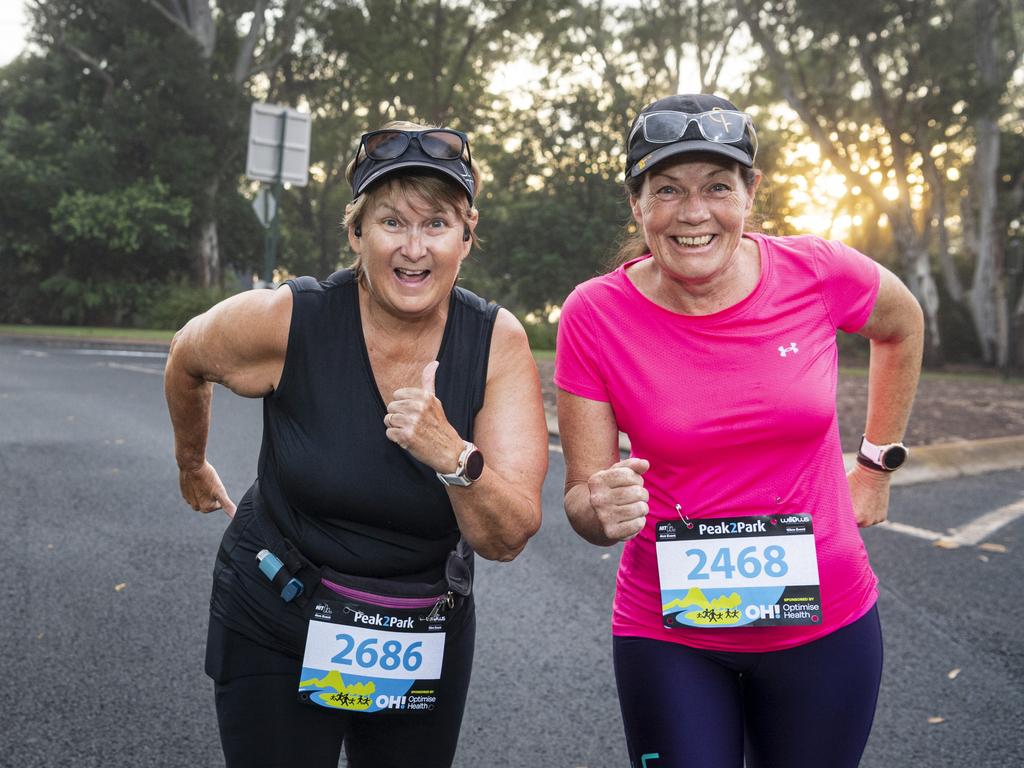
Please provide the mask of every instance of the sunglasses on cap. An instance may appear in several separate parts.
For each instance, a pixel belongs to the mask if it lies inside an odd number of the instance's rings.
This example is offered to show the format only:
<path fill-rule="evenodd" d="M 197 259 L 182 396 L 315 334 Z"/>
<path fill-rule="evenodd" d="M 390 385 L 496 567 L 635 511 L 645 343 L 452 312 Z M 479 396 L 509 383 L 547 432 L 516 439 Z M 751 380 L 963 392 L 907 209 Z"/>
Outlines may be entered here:
<path fill-rule="evenodd" d="M 414 139 L 424 154 L 439 160 L 455 160 L 462 159 L 469 163 L 470 157 L 468 137 L 461 132 L 444 128 L 412 131 L 397 129 L 382 129 L 362 134 L 360 148 L 367 158 L 379 161 L 393 160 L 403 155 L 408 149 Z"/>
<path fill-rule="evenodd" d="M 757 142 L 751 117 L 744 112 L 716 109 L 694 114 L 677 111 L 657 111 L 640 115 L 628 138 L 627 144 L 632 145 L 637 132 L 642 130 L 644 139 L 649 143 L 664 144 L 675 142 L 682 139 L 691 123 L 696 123 L 701 134 L 705 140 L 717 143 L 736 143 L 743 139 L 747 125 L 751 128 L 750 137 L 754 153 L 756 153 Z"/>

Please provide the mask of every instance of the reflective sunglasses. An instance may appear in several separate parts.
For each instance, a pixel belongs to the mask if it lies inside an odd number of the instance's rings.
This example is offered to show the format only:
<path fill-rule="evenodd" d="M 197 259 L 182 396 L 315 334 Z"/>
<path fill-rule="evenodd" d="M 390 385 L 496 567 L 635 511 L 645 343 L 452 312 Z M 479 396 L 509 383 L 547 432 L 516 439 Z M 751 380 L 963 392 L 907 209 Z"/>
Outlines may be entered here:
<path fill-rule="evenodd" d="M 360 147 L 367 157 L 374 160 L 383 161 L 396 159 L 405 153 L 414 139 L 424 154 L 439 160 L 453 160 L 462 159 L 469 163 L 470 155 L 468 137 L 461 132 L 450 129 L 432 129 L 413 131 L 397 129 L 382 129 L 363 134 Z"/>
<path fill-rule="evenodd" d="M 750 125 L 750 140 L 756 154 L 757 142 L 751 117 L 744 112 L 718 109 L 695 114 L 676 111 L 658 111 L 640 115 L 628 138 L 627 145 L 632 145 L 635 135 L 642 129 L 645 140 L 656 144 L 671 143 L 682 139 L 691 122 L 696 122 L 701 134 L 706 140 L 717 143 L 739 143 L 744 137 L 746 127 Z"/>

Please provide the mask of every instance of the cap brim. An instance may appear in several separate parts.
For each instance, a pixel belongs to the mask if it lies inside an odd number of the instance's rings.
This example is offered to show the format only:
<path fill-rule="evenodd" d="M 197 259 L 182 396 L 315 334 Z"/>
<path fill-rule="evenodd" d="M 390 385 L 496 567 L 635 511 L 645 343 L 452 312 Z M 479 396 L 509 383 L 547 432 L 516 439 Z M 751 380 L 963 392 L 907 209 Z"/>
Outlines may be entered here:
<path fill-rule="evenodd" d="M 666 145 L 648 154 L 636 162 L 630 170 L 630 176 L 635 177 L 645 172 L 658 163 L 668 158 L 678 155 L 692 153 L 700 153 L 722 155 L 738 162 L 742 165 L 749 168 L 753 167 L 753 160 L 747 152 L 733 145 L 702 140 L 685 140 Z"/>
<path fill-rule="evenodd" d="M 388 163 L 382 167 L 370 172 L 353 191 L 353 196 L 358 198 L 372 183 L 385 176 L 401 169 L 417 167 L 442 173 L 452 178 L 467 194 L 471 206 L 473 202 L 472 177 L 468 168 L 462 163 L 469 181 L 448 165 L 430 163 L 421 159 Z"/>

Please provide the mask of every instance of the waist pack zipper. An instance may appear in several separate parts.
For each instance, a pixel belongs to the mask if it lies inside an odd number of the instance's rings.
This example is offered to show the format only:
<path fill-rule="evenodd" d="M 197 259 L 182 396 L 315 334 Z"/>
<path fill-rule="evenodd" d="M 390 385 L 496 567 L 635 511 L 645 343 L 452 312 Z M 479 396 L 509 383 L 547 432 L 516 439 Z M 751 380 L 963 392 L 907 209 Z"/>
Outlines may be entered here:
<path fill-rule="evenodd" d="M 454 603 L 454 596 L 452 591 L 448 591 L 447 593 L 439 598 L 426 618 L 429 621 L 437 619 L 444 609 L 453 607 Z"/>
<path fill-rule="evenodd" d="M 427 619 L 436 618 L 444 607 L 450 608 L 454 603 L 453 595 L 450 591 L 439 596 L 415 597 L 384 596 L 359 590 L 341 585 L 324 578 L 320 580 L 327 588 L 344 597 L 357 600 L 380 607 L 400 609 L 414 609 L 432 607 Z"/>

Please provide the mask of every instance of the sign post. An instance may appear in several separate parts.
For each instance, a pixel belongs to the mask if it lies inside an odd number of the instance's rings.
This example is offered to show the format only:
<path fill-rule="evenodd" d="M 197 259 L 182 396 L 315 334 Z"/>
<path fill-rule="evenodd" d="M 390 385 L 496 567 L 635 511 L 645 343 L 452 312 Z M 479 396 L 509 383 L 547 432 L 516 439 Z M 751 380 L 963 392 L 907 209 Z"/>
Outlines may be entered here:
<path fill-rule="evenodd" d="M 311 123 L 309 115 L 285 106 L 254 103 L 251 108 L 249 137 L 246 166 L 246 176 L 270 186 L 263 186 L 254 203 L 254 211 L 265 229 L 264 248 L 264 260 L 261 287 L 272 287 L 273 273 L 280 227 L 278 214 L 281 191 L 285 182 L 304 187 L 308 182 Z"/>

